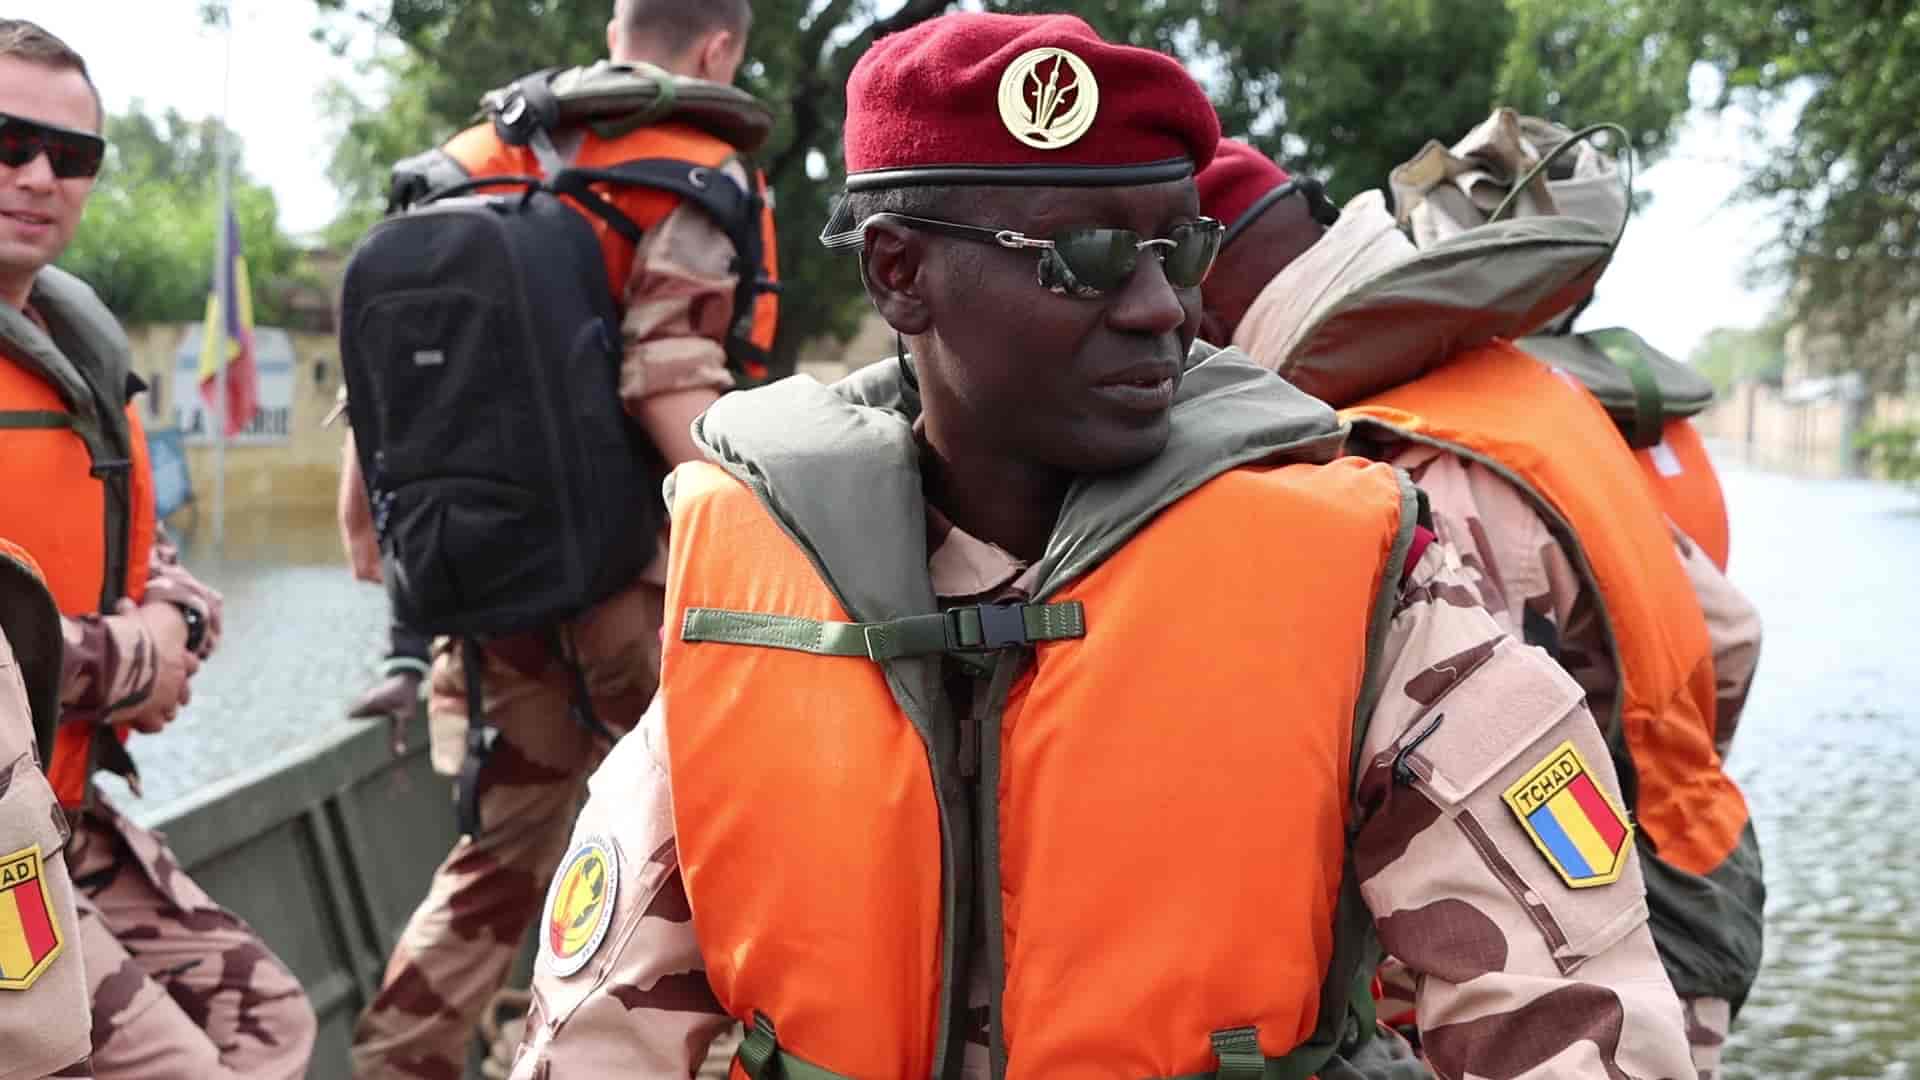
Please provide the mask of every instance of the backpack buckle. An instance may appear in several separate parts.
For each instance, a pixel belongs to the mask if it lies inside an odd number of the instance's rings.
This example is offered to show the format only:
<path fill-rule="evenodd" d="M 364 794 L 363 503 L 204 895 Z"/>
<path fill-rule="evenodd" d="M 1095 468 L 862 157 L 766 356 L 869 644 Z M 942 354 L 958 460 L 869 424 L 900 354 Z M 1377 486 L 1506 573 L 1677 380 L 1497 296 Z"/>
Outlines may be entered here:
<path fill-rule="evenodd" d="M 514 146 L 525 146 L 532 135 L 532 111 L 523 92 L 516 86 L 507 96 L 494 119 L 496 132 L 502 141 Z"/>

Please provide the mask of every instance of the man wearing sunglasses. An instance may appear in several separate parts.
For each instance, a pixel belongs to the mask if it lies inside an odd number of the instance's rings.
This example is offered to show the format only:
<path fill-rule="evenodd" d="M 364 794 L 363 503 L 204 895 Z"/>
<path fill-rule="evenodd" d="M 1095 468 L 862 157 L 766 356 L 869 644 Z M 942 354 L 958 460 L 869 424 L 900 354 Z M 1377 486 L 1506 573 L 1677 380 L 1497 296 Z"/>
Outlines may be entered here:
<path fill-rule="evenodd" d="M 1366 266 L 1403 268 L 1394 296 L 1416 295 L 1403 271 L 1414 251 L 1378 204 L 1356 199 L 1344 217 L 1291 212 L 1287 173 L 1253 147 L 1226 140 L 1199 182 L 1202 208 L 1238 225 L 1205 288 L 1208 323 L 1263 364 L 1344 408 L 1357 429 L 1353 449 L 1408 470 L 1430 497 L 1440 539 L 1457 549 L 1502 629 L 1552 654 L 1582 686 L 1624 773 L 1639 777 L 1633 794 L 1657 943 L 1687 1011 L 1687 1030 L 1700 1076 L 1714 1074 L 1732 1015 L 1757 973 L 1762 892 L 1756 844 L 1741 795 L 1721 767 L 1757 664 L 1759 616 L 1701 549 L 1664 518 L 1615 426 L 1583 390 L 1501 341 L 1457 350 L 1401 380 L 1385 374 L 1416 368 L 1388 348 L 1338 351 L 1341 317 L 1357 328 L 1389 317 L 1364 303 Z M 1463 324 L 1444 304 L 1425 303 L 1426 342 L 1459 341 Z M 1387 1016 L 1410 1025 L 1414 1019 L 1409 979 L 1389 968 Z M 1597 909 L 1578 916 L 1597 919 L 1604 896 L 1582 891 L 1575 903 Z M 1492 257 L 1467 271 L 1513 274 Z M 1341 370 L 1335 358 L 1348 356 L 1355 370 Z M 1655 713 L 1653 698 L 1678 705 Z"/>
<path fill-rule="evenodd" d="M 749 1077 L 1276 1076 L 1425 1075 L 1369 1014 L 1374 938 L 1423 974 L 1422 1007 L 1440 1019 L 1428 1049 L 1441 1076 L 1677 1076 L 1688 1064 L 1679 1013 L 1646 933 L 1641 878 L 1628 860 L 1606 868 L 1609 922 L 1544 933 L 1571 890 L 1521 865 L 1531 845 L 1502 801 L 1541 765 L 1605 807 L 1616 786 L 1603 746 L 1570 679 L 1497 628 L 1421 520 L 1420 496 L 1394 469 L 1338 457 L 1343 433 L 1331 411 L 1234 354 L 1197 343 L 1201 286 L 1222 230 L 1200 208 L 1192 173 L 1214 155 L 1218 119 L 1194 80 L 1165 55 L 1106 43 L 1077 18 L 955 14 L 877 42 L 851 75 L 845 138 L 849 193 L 825 239 L 854 248 L 869 296 L 903 341 L 903 354 L 830 388 L 799 378 L 719 401 L 694 426 L 706 460 L 675 471 L 663 690 L 598 773 L 550 898 L 532 1017 L 514 1076 L 686 1075 L 730 1016 L 747 1027 L 737 1062 Z"/>
<path fill-rule="evenodd" d="M 131 731 L 160 732 L 190 699 L 189 679 L 219 642 L 221 597 L 182 568 L 154 518 L 151 476 L 124 332 L 85 284 L 51 266 L 73 237 L 104 156 L 101 105 L 81 57 L 32 22 L 0 19 L 0 462 L 0 533 L 35 560 L 62 615 L 61 714 L 46 772 L 69 836 L 63 852 L 75 884 L 79 924 L 65 947 L 82 956 L 92 1002 L 92 1075 L 153 1080 L 303 1076 L 315 1033 L 314 1016 L 298 983 L 251 929 L 182 874 L 163 838 L 122 817 L 91 780 L 99 767 L 139 780 L 123 744 Z M 21 954 L 7 948 L 6 898 L 0 898 L 0 967 Z M 0 976 L 0 1009 L 12 1015 L 11 991 Z"/>

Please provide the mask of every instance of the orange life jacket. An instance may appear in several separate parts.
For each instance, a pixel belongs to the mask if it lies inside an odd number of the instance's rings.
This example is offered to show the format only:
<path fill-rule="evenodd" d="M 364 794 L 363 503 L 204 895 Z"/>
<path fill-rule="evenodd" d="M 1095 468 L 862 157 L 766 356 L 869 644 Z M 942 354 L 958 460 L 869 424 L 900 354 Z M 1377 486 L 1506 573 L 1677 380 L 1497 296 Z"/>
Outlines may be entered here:
<path fill-rule="evenodd" d="M 611 140 L 588 131 L 570 166 L 586 169 L 609 169 L 630 161 L 661 158 L 686 161 L 716 171 L 739 155 L 737 150 L 723 140 L 688 124 L 670 122 L 645 126 Z M 441 148 L 472 177 L 543 174 L 534 150 L 525 146 L 512 146 L 500 139 L 489 121 L 463 131 Z M 597 185 L 596 190 L 644 231 L 652 228 L 680 204 L 678 196 L 652 187 Z M 616 298 L 624 296 L 636 248 L 598 215 L 584 214 L 600 240 L 611 290 Z M 755 298 L 751 344 L 763 352 L 771 350 L 777 331 L 778 301 L 776 291 L 763 291 Z M 771 204 L 763 206 L 761 226 L 765 271 L 769 281 L 777 281 L 777 238 Z M 749 378 L 765 378 L 766 371 L 748 372 Z"/>
<path fill-rule="evenodd" d="M 1724 496 L 1719 480 L 1699 433 L 1690 420 L 1678 417 L 1664 426 L 1660 443 L 1634 452 L 1663 510 L 1688 538 L 1698 544 L 1721 571 L 1726 569 L 1730 546 L 1730 532 Z"/>
<path fill-rule="evenodd" d="M 978 701 L 981 790 L 998 793 L 982 811 L 979 864 L 1003 1007 L 996 1010 L 1012 1077 L 1105 1076 L 1168 1077 L 1213 1072 L 1224 1028 L 1269 1060 L 1296 1050 L 1315 1029 L 1335 940 L 1334 915 L 1342 884 L 1356 715 L 1367 670 L 1369 619 L 1403 533 L 1401 485 L 1392 470 L 1346 458 L 1326 466 L 1245 467 L 1224 473 L 1167 507 L 1102 563 L 1044 600 L 1081 606 L 1085 636 L 1037 644 L 1028 661 L 997 654 L 1003 710 Z M 669 637 L 662 676 L 679 858 L 711 987 L 731 1014 L 776 1036 L 779 1053 L 842 1077 L 936 1076 L 958 1036 L 949 1020 L 970 946 L 946 920 L 971 905 L 972 844 L 953 851 L 946 806 L 965 805 L 961 775 L 926 702 L 943 694 L 865 656 L 817 655 L 803 646 L 692 641 L 692 619 L 723 611 L 844 625 L 849 614 L 802 547 L 747 488 L 717 467 L 698 463 L 677 470 L 668 592 Z M 1286 581 L 1287 588 L 1247 589 L 1247 581 Z"/>
<path fill-rule="evenodd" d="M 1715 870 L 1739 844 L 1748 820 L 1747 805 L 1714 750 L 1715 682 L 1706 622 L 1677 555 L 1672 538 L 1617 428 L 1591 395 L 1505 342 L 1468 351 L 1439 369 L 1341 412 L 1358 426 L 1375 423 L 1401 438 L 1435 445 L 1487 464 L 1515 482 L 1554 526 L 1597 598 L 1619 675 L 1617 731 L 1611 731 L 1627 800 L 1652 851 L 1667 864 L 1700 876 Z"/>
<path fill-rule="evenodd" d="M 125 405 L 127 454 L 125 462 L 96 462 L 84 439 L 74 429 L 75 417 L 52 385 L 10 357 L 0 356 L 0 459 L 6 462 L 5 480 L 0 483 L 0 532 L 32 554 L 63 616 L 109 613 L 120 598 L 143 599 L 156 529 L 154 495 L 145 434 L 135 402 Z M 63 724 L 58 731 L 47 774 L 61 803 L 71 806 L 83 803 L 92 769 L 92 724 Z M 105 464 L 127 470 L 128 513 L 118 516 L 124 524 L 125 569 L 117 581 L 107 581 L 110 518 L 107 500 L 119 497 L 98 468 Z M 114 734 L 124 743 L 129 732 L 115 727 Z"/>

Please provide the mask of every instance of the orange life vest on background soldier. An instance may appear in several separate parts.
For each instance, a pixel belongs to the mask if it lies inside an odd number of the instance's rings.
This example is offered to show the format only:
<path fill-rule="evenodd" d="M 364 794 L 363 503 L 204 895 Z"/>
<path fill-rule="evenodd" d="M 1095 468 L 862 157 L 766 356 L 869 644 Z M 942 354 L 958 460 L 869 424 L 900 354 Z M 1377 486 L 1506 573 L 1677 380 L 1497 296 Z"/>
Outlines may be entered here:
<path fill-rule="evenodd" d="M 49 267 L 37 279 L 32 306 L 35 316 L 2 311 L 4 362 L 0 362 L 0 457 L 6 461 L 8 482 L 0 487 L 0 532 L 34 555 L 62 615 L 111 614 L 121 598 L 139 602 L 144 594 L 156 532 L 154 496 L 144 428 L 130 393 L 138 384 L 127 371 L 125 337 L 89 288 L 71 276 Z M 95 739 L 114 737 L 124 744 L 129 730 L 76 724 L 61 727 L 46 771 L 63 806 L 83 803 L 96 760 Z"/>
<path fill-rule="evenodd" d="M 1714 402 L 1714 386 L 1690 367 L 1677 362 L 1629 330 L 1616 327 L 1577 333 L 1529 336 L 1516 343 L 1523 352 L 1571 375 L 1597 398 L 1631 448 L 1662 511 L 1725 572 L 1730 545 L 1728 514 L 1719 478 L 1699 432 L 1691 418 Z"/>
<path fill-rule="evenodd" d="M 1709 873 L 1728 857 L 1748 822 L 1744 799 L 1723 771 L 1713 744 L 1715 697 L 1711 650 L 1703 616 L 1673 550 L 1671 534 L 1649 505 L 1638 476 L 1606 416 L 1585 391 L 1509 345 L 1495 343 L 1457 357 L 1439 369 L 1341 410 L 1361 435 L 1374 426 L 1402 439 L 1431 443 L 1495 468 L 1531 497 L 1579 556 L 1575 566 L 1593 581 L 1622 677 L 1616 717 L 1625 752 L 1622 768 L 1637 819 L 1653 851 L 1669 863 L 1695 874 Z"/>
<path fill-rule="evenodd" d="M 1653 446 L 1636 449 L 1634 453 L 1662 509 L 1688 538 L 1699 544 L 1718 569 L 1725 571 L 1730 553 L 1730 530 L 1724 494 L 1716 471 L 1699 432 L 1690 419 L 1681 418 L 1668 421 L 1662 428 L 1660 441 Z"/>
<path fill-rule="evenodd" d="M 1716 752 L 1716 693 L 1712 648 L 1700 605 L 1678 558 L 1668 526 L 1648 493 L 1648 484 L 1606 412 L 1580 384 L 1502 341 L 1466 351 L 1423 375 L 1341 410 L 1360 439 L 1404 440 L 1432 445 L 1487 466 L 1513 483 L 1548 523 L 1597 601 L 1617 679 L 1614 716 L 1597 716 L 1611 743 L 1627 800 L 1643 838 L 1657 941 L 1679 993 L 1743 1000 L 1759 967 L 1760 861 L 1746 803 Z"/>

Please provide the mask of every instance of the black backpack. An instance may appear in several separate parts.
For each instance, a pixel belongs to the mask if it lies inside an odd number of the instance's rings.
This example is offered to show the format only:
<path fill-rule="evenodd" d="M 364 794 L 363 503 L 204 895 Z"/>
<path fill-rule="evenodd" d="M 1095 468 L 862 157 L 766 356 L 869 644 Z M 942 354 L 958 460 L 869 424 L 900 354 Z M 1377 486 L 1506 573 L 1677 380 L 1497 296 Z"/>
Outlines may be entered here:
<path fill-rule="evenodd" d="M 371 229 L 348 262 L 343 288 L 340 336 L 348 406 L 397 621 L 417 631 L 473 638 L 550 629 L 625 587 L 653 557 L 666 510 L 659 493 L 665 464 L 619 400 L 620 320 L 606 277 L 601 246 L 583 211 L 599 217 L 637 248 L 644 232 L 594 188 L 637 186 L 667 191 L 708 214 L 732 240 L 739 280 L 726 348 L 741 386 L 768 375 L 767 355 L 750 344 L 757 298 L 773 290 L 761 231 L 764 196 L 756 171 L 745 188 L 722 171 L 675 159 L 643 159 L 599 170 L 560 167 L 545 133 L 563 117 L 547 71 L 519 80 L 489 104 L 496 134 L 511 145 L 535 144 L 553 164 L 550 177 L 472 177 L 442 149 L 397 164 L 387 217 Z M 635 92 L 663 93 L 657 78 L 634 79 L 621 67 L 601 73 Z M 687 82 L 689 96 L 753 102 L 730 88 Z"/>
<path fill-rule="evenodd" d="M 651 558 L 664 511 L 658 492 L 664 464 L 622 406 L 618 393 L 619 322 L 596 235 L 584 217 L 537 180 L 519 178 L 469 181 L 376 224 L 355 250 L 345 274 L 340 334 L 349 410 L 397 620 L 433 634 L 493 636 L 551 627 L 629 584 Z"/>

